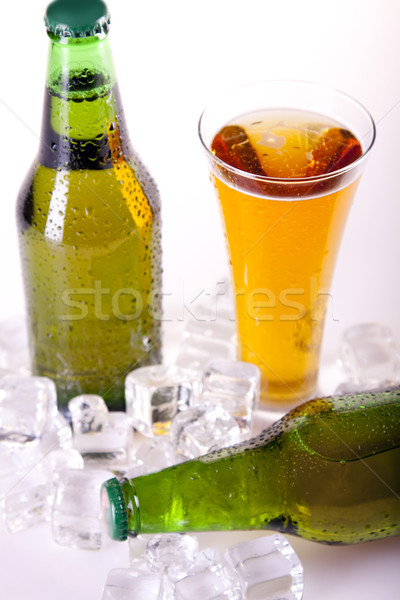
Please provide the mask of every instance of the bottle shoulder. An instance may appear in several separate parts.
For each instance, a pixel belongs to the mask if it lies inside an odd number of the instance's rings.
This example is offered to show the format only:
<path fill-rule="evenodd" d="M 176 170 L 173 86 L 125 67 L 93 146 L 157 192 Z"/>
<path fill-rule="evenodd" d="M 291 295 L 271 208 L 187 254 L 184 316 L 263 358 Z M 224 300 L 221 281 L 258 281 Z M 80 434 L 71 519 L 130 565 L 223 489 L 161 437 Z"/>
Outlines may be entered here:
<path fill-rule="evenodd" d="M 63 222 L 63 229 L 67 232 L 67 224 L 72 231 L 84 227 L 101 230 L 108 229 L 117 237 L 127 230 L 134 231 L 154 227 L 159 223 L 158 198 L 157 188 L 152 188 L 151 179 L 143 181 L 143 177 L 139 176 L 130 161 L 124 161 L 107 169 L 94 169 L 74 170 L 44 166 L 36 161 L 25 179 L 18 196 L 17 207 L 17 217 L 20 230 L 32 228 L 44 233 L 50 219 L 55 219 L 57 223 Z"/>

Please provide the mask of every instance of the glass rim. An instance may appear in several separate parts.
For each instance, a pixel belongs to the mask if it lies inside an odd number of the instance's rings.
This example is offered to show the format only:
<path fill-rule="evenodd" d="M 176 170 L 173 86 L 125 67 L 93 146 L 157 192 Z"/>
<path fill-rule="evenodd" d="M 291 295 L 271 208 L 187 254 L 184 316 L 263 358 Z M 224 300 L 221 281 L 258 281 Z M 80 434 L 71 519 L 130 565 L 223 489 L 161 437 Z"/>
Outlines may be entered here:
<path fill-rule="evenodd" d="M 229 92 L 233 92 L 254 86 L 264 84 L 294 86 L 301 86 L 323 90 L 341 97 L 351 102 L 362 111 L 369 121 L 371 125 L 371 139 L 368 145 L 360 157 L 348 165 L 332 172 L 322 174 L 309 177 L 295 177 L 287 178 L 253 174 L 242 170 L 232 166 L 217 157 L 208 146 L 204 139 L 202 131 L 202 127 L 206 113 L 212 108 L 212 104 L 207 105 L 201 113 L 198 123 L 198 135 L 204 151 L 209 158 L 220 167 L 231 172 L 244 179 L 255 181 L 282 184 L 316 183 L 328 180 L 334 177 L 338 177 L 354 169 L 364 162 L 369 154 L 374 144 L 376 137 L 376 126 L 373 117 L 363 104 L 350 95 L 336 88 L 315 82 L 299 80 L 283 79 L 274 79 L 272 80 L 262 80 L 250 82 L 230 88 L 224 88 L 220 90 L 219 95 Z M 221 123 L 222 128 L 226 123 Z"/>

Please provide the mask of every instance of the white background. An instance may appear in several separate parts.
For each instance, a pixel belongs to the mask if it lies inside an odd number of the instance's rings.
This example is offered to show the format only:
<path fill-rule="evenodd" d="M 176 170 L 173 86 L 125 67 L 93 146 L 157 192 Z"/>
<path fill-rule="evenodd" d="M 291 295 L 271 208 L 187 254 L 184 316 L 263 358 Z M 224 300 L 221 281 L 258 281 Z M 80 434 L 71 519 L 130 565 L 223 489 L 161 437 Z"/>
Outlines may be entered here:
<path fill-rule="evenodd" d="M 324 361 L 334 360 L 342 330 L 349 325 L 364 321 L 377 321 L 388 325 L 400 341 L 399 297 L 400 219 L 399 168 L 400 98 L 400 43 L 399 28 L 400 10 L 397 0 L 338 0 L 331 2 L 316 0 L 203 0 L 197 3 L 186 0 L 109 0 L 112 23 L 110 38 L 131 138 L 158 183 L 163 200 L 164 282 L 166 318 L 173 322 L 184 314 L 183 306 L 227 276 L 227 265 L 218 211 L 197 136 L 197 122 L 200 113 L 217 89 L 256 80 L 277 78 L 311 80 L 341 89 L 361 101 L 371 112 L 377 124 L 378 135 L 351 212 L 336 269 L 324 346 Z M 2 136 L 1 153 L 0 250 L 0 320 L 24 311 L 14 212 L 17 192 L 38 147 L 47 55 L 47 39 L 42 19 L 47 1 L 18 0 L 2 7 L 0 46 L 1 65 L 0 110 Z M 24 598 L 98 598 L 108 567 L 118 566 L 121 549 L 95 556 L 53 547 L 44 527 L 21 535 L 0 537 L 0 579 L 4 597 L 16 600 Z M 306 600 L 400 598 L 396 580 L 400 554 L 398 540 L 350 548 L 326 548 L 295 540 L 294 544 L 306 566 Z M 40 569 L 40 579 L 33 574 Z"/>

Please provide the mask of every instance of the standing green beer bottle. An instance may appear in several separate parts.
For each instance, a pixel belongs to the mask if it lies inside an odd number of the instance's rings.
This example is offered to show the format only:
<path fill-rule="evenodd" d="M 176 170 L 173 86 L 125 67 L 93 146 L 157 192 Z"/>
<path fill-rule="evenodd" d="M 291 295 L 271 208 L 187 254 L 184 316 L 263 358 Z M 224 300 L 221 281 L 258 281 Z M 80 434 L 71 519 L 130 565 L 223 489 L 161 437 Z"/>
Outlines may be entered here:
<path fill-rule="evenodd" d="M 102 485 L 102 511 L 111 537 L 119 540 L 141 533 L 229 530 L 271 529 L 324 543 L 350 544 L 400 534 L 400 389 L 394 391 L 318 399 L 310 401 L 295 409 L 257 437 L 245 442 L 166 469 L 157 473 L 130 479 L 111 479 Z"/>
<path fill-rule="evenodd" d="M 17 217 L 28 313 L 33 373 L 53 378 L 57 387 L 59 404 L 62 409 L 75 394 L 96 393 L 104 397 L 110 409 L 124 409 L 124 377 L 131 369 L 160 361 L 160 295 L 161 279 L 160 206 L 158 192 L 151 178 L 129 143 L 107 35 L 110 21 L 107 8 L 102 0 L 56 0 L 48 6 L 45 19 L 50 45 L 41 139 L 38 156 L 19 194 Z"/>

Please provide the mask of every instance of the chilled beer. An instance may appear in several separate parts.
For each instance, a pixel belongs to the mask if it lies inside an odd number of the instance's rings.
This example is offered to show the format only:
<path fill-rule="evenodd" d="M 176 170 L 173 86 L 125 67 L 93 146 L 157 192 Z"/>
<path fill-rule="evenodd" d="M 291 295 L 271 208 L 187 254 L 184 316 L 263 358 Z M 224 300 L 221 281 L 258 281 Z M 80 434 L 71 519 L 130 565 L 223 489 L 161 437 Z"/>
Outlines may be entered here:
<path fill-rule="evenodd" d="M 102 394 L 111 409 L 124 409 L 124 377 L 133 368 L 160 361 L 160 295 L 161 281 L 160 203 L 157 189 L 137 155 L 130 147 L 108 41 L 108 14 L 101 0 L 89 0 L 83 9 L 82 3 L 62 1 L 49 5 L 46 20 L 50 41 L 50 51 L 39 153 L 20 193 L 18 201 L 18 227 L 26 295 L 34 373 L 52 378 L 57 386 L 59 406 L 64 407 L 72 396 L 84 393 Z"/>
<path fill-rule="evenodd" d="M 157 473 L 130 479 L 111 479 L 103 485 L 102 496 L 103 512 L 111 537 L 121 539 L 141 533 L 270 529 L 324 543 L 351 544 L 400 534 L 400 390 L 320 399 L 308 402 L 293 410 L 257 437 L 242 443 L 166 469 Z"/>
<path fill-rule="evenodd" d="M 232 270 L 236 309 L 240 359 L 258 364 L 262 373 L 262 400 L 285 400 L 309 399 L 315 389 L 318 375 L 320 349 L 327 305 L 331 302 L 330 287 L 338 250 L 349 209 L 360 177 L 349 177 L 348 167 L 362 157 L 363 151 L 354 134 L 339 123 L 321 115 L 293 109 L 271 110 L 248 113 L 227 123 L 215 136 L 210 146 L 215 159 L 212 174 L 220 204 Z"/>

